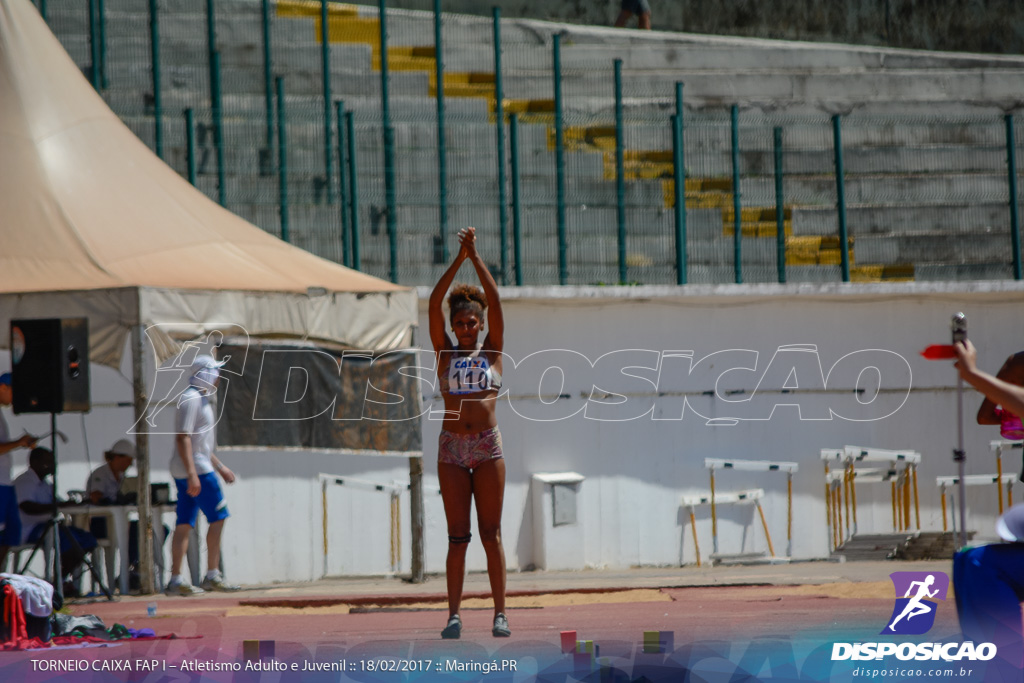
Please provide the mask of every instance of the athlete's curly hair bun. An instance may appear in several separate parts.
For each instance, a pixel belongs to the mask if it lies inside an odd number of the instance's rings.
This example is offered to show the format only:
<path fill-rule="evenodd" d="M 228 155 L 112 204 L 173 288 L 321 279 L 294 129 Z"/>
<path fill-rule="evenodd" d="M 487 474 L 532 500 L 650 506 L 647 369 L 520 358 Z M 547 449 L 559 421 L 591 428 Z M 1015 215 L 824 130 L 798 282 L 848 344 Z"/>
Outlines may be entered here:
<path fill-rule="evenodd" d="M 455 283 L 448 298 L 448 303 L 450 311 L 450 320 L 454 318 L 455 313 L 460 310 L 467 310 L 478 315 L 482 315 L 487 306 L 487 301 L 486 296 L 482 289 L 465 283 Z"/>

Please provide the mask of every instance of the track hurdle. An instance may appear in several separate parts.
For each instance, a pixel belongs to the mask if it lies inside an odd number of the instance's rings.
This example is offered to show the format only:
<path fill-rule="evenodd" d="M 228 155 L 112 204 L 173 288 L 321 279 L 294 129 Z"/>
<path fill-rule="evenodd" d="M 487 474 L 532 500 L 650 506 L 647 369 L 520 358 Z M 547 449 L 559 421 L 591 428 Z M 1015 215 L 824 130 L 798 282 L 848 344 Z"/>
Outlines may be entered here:
<path fill-rule="evenodd" d="M 888 462 L 892 468 L 902 464 L 903 469 L 896 481 L 891 483 L 891 488 L 894 506 L 894 531 L 908 531 L 910 527 L 910 510 L 912 497 L 917 531 L 921 530 L 919 495 L 917 476 L 917 468 L 921 460 L 921 454 L 915 451 L 901 451 L 858 447 L 846 445 L 844 450 L 852 463 L 861 462 Z M 898 504 L 902 497 L 902 506 Z"/>
<path fill-rule="evenodd" d="M 688 509 L 695 546 L 697 561 L 697 566 L 701 566 L 700 553 L 695 516 L 695 508 L 699 505 L 710 504 L 712 509 L 713 531 L 713 549 L 712 560 L 717 559 L 718 553 L 717 532 L 714 512 L 716 504 L 729 504 L 754 503 L 761 514 L 760 517 L 771 553 L 774 558 L 770 534 L 759 501 L 764 495 L 763 489 L 753 489 L 736 492 L 717 494 L 717 498 L 713 495 L 683 495 L 682 504 Z"/>
<path fill-rule="evenodd" d="M 1001 481 L 1003 476 L 1002 461 L 1002 452 L 1016 450 L 1020 451 L 1024 449 L 1024 442 L 1018 441 L 996 440 L 990 442 L 991 449 L 996 453 L 997 475 Z M 1001 515 L 1004 511 L 1003 490 L 1002 486 L 997 486 L 998 494 L 999 514 Z M 1007 497 L 1008 495 L 1007 507 L 1012 506 L 1012 478 L 1010 484 L 1007 488 Z M 1020 475 L 1024 478 L 1024 470 Z"/>
<path fill-rule="evenodd" d="M 832 543 L 832 549 L 836 549 L 858 531 L 857 512 L 856 483 L 889 482 L 890 486 L 894 532 L 909 531 L 911 524 L 911 507 L 914 511 L 917 531 L 921 529 L 919 494 L 917 479 L 917 468 L 921 459 L 920 453 L 913 451 L 902 451 L 846 446 L 841 449 L 823 449 L 819 452 L 824 463 L 825 485 L 826 524 Z M 879 468 L 857 468 L 857 463 L 880 463 L 888 466 Z"/>
<path fill-rule="evenodd" d="M 1013 473 L 997 474 L 964 475 L 962 486 L 985 486 L 995 484 L 999 490 L 1000 508 L 1000 514 L 1002 514 L 1002 491 L 1004 484 L 1012 506 L 1012 485 L 1016 478 Z M 947 490 L 949 491 L 950 503 L 952 507 L 953 531 L 957 531 L 955 522 L 957 517 L 956 498 L 953 494 L 955 487 L 961 485 L 960 476 L 941 476 L 936 478 L 936 482 L 940 490 L 944 532 L 948 531 L 947 520 L 947 504 L 946 500 Z"/>
<path fill-rule="evenodd" d="M 792 523 L 793 515 L 792 502 L 793 498 L 792 491 L 793 474 L 798 471 L 798 464 L 794 462 L 762 461 L 743 460 L 712 458 L 705 458 L 705 466 L 710 472 L 712 525 L 714 548 L 717 554 L 717 524 L 715 480 L 715 470 L 737 470 L 767 472 L 785 472 L 787 476 L 787 557 L 791 556 L 792 546 Z M 765 531 L 771 556 L 775 555 L 762 508 L 758 502 L 757 506 Z"/>

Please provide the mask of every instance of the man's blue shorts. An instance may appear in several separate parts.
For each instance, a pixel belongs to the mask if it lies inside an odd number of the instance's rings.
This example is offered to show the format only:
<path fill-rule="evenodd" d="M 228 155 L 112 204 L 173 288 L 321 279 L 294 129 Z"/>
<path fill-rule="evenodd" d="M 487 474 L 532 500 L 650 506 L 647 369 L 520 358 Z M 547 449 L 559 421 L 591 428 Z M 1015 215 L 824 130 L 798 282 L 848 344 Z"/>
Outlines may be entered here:
<path fill-rule="evenodd" d="M 22 528 L 15 489 L 13 486 L 0 485 L 0 546 L 16 546 L 21 544 Z"/>
<path fill-rule="evenodd" d="M 211 472 L 198 476 L 201 487 L 199 495 L 194 497 L 188 495 L 188 479 L 175 479 L 177 490 L 177 525 L 188 525 L 194 527 L 198 517 L 199 510 L 201 509 L 209 524 L 228 518 L 229 514 L 216 473 Z"/>

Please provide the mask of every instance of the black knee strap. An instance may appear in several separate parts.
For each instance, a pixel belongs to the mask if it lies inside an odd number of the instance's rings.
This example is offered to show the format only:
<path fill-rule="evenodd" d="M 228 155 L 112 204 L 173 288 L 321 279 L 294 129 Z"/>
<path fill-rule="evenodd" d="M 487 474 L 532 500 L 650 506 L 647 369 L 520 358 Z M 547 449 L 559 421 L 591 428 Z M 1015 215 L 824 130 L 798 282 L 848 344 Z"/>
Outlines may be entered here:
<path fill-rule="evenodd" d="M 472 538 L 472 534 L 470 534 L 461 537 L 449 536 L 449 542 L 453 544 L 468 544 Z"/>

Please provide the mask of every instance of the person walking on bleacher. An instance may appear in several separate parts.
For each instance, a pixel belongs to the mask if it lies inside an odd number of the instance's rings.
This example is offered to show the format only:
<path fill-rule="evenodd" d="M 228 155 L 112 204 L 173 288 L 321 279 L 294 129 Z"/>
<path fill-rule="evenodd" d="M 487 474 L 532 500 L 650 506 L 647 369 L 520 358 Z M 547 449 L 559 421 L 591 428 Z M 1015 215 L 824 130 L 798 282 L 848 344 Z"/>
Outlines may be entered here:
<path fill-rule="evenodd" d="M 621 0 L 620 8 L 620 13 L 615 22 L 615 27 L 625 27 L 630 18 L 635 14 L 638 18 L 638 29 L 651 30 L 651 10 L 648 0 Z"/>

